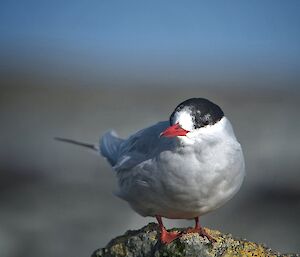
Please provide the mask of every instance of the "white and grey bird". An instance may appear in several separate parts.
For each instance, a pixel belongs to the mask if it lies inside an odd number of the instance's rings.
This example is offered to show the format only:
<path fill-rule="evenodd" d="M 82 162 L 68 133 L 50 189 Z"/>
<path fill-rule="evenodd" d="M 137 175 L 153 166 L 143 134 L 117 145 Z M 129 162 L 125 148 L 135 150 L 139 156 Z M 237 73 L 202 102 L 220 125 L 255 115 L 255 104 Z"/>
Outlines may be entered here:
<path fill-rule="evenodd" d="M 161 239 L 162 243 L 168 243 L 181 236 L 183 232 L 168 232 L 163 225 L 161 218 L 178 219 L 195 219 L 196 223 L 194 228 L 187 230 L 183 233 L 197 232 L 201 235 L 213 240 L 200 225 L 198 217 L 217 209 L 233 197 L 239 189 L 244 178 L 245 172 L 244 160 L 241 146 L 236 138 L 230 122 L 226 117 L 219 106 L 204 98 L 191 98 L 179 104 L 172 113 L 168 121 L 163 121 L 137 132 L 126 139 L 119 138 L 115 132 L 111 131 L 104 134 L 100 141 L 99 146 L 91 145 L 67 139 L 58 138 L 59 140 L 82 145 L 98 151 L 106 158 L 115 171 L 118 182 L 118 196 L 128 202 L 133 209 L 142 216 L 155 216 L 161 229 Z"/>

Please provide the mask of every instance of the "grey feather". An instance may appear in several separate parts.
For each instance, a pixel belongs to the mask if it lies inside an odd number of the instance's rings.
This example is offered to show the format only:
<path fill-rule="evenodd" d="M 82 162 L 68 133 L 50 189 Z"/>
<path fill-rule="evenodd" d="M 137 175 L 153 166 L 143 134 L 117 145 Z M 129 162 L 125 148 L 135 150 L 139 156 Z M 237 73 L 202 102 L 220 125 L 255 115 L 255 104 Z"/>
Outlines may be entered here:
<path fill-rule="evenodd" d="M 117 134 L 113 131 L 109 131 L 104 134 L 100 141 L 100 152 L 106 159 L 107 157 L 108 162 L 113 166 L 117 163 L 119 156 L 119 150 L 121 145 L 124 141 L 123 139 L 119 138 Z"/>
<path fill-rule="evenodd" d="M 66 138 L 58 137 L 53 138 L 58 141 L 67 143 L 71 144 L 76 145 L 90 149 L 99 153 L 99 147 L 97 145 L 88 143 L 75 140 Z"/>

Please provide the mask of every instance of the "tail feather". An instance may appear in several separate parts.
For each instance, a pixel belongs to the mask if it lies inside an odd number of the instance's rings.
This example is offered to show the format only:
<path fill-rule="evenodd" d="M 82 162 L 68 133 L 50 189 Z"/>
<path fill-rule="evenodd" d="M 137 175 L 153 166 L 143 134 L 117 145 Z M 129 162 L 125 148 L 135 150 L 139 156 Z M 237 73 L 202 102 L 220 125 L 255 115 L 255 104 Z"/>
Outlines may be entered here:
<path fill-rule="evenodd" d="M 93 144 L 91 144 L 75 140 L 66 138 L 59 137 L 55 137 L 54 139 L 61 142 L 69 143 L 75 145 L 81 146 L 92 150 L 98 152 L 99 152 L 99 147 L 97 145 Z"/>
<path fill-rule="evenodd" d="M 110 132 L 105 133 L 101 139 L 100 142 L 100 151 L 103 156 L 107 158 L 108 162 L 113 166 L 116 164 L 119 156 L 119 151 L 121 143 L 124 141 L 123 139 L 119 138 L 117 134 L 113 131 L 108 131 Z"/>

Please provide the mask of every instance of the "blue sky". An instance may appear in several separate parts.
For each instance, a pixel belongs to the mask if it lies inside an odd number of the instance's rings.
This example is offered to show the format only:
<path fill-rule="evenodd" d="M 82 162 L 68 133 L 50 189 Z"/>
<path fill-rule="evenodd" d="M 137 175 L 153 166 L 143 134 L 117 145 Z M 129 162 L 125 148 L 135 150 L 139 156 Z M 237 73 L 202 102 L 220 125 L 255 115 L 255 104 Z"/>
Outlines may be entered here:
<path fill-rule="evenodd" d="M 0 51 L 6 58 L 28 60 L 38 60 L 49 59 L 51 64 L 64 63 L 64 67 L 70 66 L 90 70 L 96 73 L 102 70 L 120 70 L 120 74 L 129 73 L 133 74 L 162 73 L 166 71 L 176 74 L 182 72 L 186 77 L 196 75 L 202 72 L 207 74 L 211 73 L 232 76 L 236 70 L 240 74 L 247 72 L 263 72 L 267 74 L 281 72 L 285 76 L 298 77 L 300 65 L 300 1 L 192 1 L 32 1 L 0 1 L 0 32 L 1 36 Z"/>

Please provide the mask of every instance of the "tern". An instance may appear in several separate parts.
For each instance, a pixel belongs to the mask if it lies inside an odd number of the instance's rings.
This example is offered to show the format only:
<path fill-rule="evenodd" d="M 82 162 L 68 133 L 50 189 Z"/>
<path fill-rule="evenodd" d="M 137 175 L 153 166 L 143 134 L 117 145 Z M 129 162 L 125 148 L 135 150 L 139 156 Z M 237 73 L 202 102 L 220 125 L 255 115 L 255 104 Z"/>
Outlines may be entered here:
<path fill-rule="evenodd" d="M 118 189 L 116 195 L 129 203 L 133 210 L 143 216 L 151 216 L 157 219 L 160 229 L 160 238 L 162 243 L 167 244 L 186 233 L 198 233 L 211 241 L 215 240 L 200 226 L 199 217 L 220 207 L 228 201 L 237 193 L 241 186 L 245 175 L 245 167 L 242 149 L 235 136 L 231 123 L 218 105 L 204 98 L 191 98 L 179 104 L 172 113 L 168 121 L 163 121 L 139 131 L 125 139 L 120 138 L 113 130 L 104 134 L 97 145 L 89 144 L 63 138 L 57 138 L 58 140 L 75 144 L 90 148 L 105 157 L 112 167 L 118 180 Z M 195 219 L 195 227 L 182 232 L 168 231 L 163 224 L 162 217 L 170 219 Z"/>

